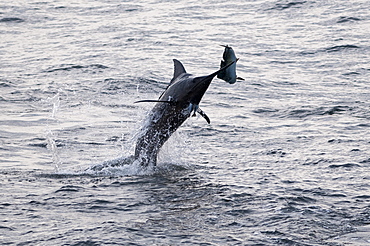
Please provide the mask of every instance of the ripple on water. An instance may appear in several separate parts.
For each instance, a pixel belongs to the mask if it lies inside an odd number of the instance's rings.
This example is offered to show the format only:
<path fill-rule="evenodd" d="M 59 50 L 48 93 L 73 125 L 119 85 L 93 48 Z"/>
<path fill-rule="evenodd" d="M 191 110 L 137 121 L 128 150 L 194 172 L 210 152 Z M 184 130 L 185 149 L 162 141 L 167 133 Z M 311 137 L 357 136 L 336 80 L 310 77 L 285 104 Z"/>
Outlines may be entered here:
<path fill-rule="evenodd" d="M 3 17 L 5 18 L 1 18 L 0 21 L 0 22 L 7 23 L 20 23 L 25 21 L 24 19 L 16 17 Z"/>

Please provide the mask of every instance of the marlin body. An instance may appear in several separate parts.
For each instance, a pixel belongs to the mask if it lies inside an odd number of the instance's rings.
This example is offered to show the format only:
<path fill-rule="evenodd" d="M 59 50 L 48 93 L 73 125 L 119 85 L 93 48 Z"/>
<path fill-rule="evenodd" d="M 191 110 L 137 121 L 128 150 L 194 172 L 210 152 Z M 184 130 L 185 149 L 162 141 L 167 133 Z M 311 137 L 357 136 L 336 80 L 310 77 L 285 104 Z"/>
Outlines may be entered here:
<path fill-rule="evenodd" d="M 233 84 L 238 80 L 244 80 L 243 78 L 237 77 L 236 72 L 236 63 L 238 60 L 233 49 L 230 46 L 226 45 L 220 45 L 225 48 L 223 55 L 223 59 L 220 66 L 221 68 L 225 66 L 228 64 L 233 63 L 232 65 L 218 74 L 217 77 L 231 84 Z"/>
<path fill-rule="evenodd" d="M 174 75 L 167 88 L 161 95 L 158 100 L 143 100 L 137 102 L 157 102 L 149 113 L 144 126 L 137 141 L 135 151 L 135 159 L 139 161 L 142 166 L 156 165 L 158 152 L 163 145 L 169 138 L 184 122 L 189 116 L 197 112 L 210 123 L 208 116 L 199 108 L 199 104 L 203 96 L 208 88 L 214 77 L 224 71 L 235 63 L 234 61 L 215 72 L 207 76 L 195 77 L 187 72 L 180 61 L 174 59 Z"/>

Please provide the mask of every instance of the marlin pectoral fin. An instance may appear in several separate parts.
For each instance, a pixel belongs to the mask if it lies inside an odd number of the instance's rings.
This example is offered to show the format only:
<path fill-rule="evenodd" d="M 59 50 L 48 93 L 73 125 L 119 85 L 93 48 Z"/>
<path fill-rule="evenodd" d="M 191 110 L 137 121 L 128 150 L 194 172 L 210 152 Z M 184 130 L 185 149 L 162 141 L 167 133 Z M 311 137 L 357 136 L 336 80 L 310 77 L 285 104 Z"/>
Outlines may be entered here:
<path fill-rule="evenodd" d="M 240 77 L 235 78 L 238 80 L 242 80 L 245 81 L 245 79 Z"/>
<path fill-rule="evenodd" d="M 210 124 L 210 120 L 208 116 L 199 108 L 197 108 L 197 112 L 206 120 L 208 124 Z"/>
<path fill-rule="evenodd" d="M 141 101 L 137 101 L 133 103 L 149 102 L 158 102 L 165 103 L 174 104 L 175 102 L 174 101 L 170 101 L 156 100 L 139 100 Z"/>

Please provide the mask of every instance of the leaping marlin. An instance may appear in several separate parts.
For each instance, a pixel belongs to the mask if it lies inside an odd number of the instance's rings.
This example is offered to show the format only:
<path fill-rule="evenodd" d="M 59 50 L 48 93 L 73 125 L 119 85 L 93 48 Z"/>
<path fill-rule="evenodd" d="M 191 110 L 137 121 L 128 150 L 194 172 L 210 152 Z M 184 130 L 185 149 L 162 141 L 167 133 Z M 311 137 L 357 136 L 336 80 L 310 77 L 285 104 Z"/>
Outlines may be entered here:
<path fill-rule="evenodd" d="M 161 95 L 158 100 L 143 100 L 137 102 L 157 102 L 147 116 L 146 123 L 141 130 L 141 133 L 137 141 L 135 151 L 135 159 L 139 161 L 142 166 L 156 165 L 158 152 L 163 145 L 169 138 L 183 123 L 191 114 L 195 115 L 196 112 L 206 119 L 207 122 L 210 123 L 209 117 L 199 108 L 199 104 L 202 98 L 209 86 L 215 76 L 229 67 L 233 65 L 236 61 L 231 62 L 212 74 L 205 76 L 195 77 L 188 73 L 180 61 L 174 59 L 174 75 L 167 88 Z"/>

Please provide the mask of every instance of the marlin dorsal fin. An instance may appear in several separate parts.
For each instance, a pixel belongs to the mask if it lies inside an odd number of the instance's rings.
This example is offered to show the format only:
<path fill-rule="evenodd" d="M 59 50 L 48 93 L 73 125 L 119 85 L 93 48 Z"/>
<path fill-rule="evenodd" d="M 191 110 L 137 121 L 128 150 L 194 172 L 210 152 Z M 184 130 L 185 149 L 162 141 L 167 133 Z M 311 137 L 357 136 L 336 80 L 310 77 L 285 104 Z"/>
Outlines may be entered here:
<path fill-rule="evenodd" d="M 175 59 L 173 59 L 174 63 L 174 75 L 170 83 L 171 84 L 175 79 L 181 75 L 181 74 L 186 73 L 186 71 L 182 63 L 179 61 Z"/>

